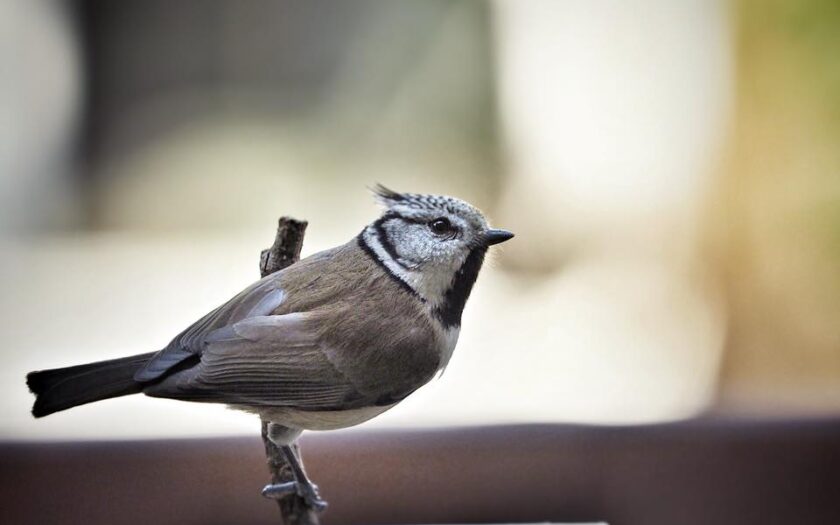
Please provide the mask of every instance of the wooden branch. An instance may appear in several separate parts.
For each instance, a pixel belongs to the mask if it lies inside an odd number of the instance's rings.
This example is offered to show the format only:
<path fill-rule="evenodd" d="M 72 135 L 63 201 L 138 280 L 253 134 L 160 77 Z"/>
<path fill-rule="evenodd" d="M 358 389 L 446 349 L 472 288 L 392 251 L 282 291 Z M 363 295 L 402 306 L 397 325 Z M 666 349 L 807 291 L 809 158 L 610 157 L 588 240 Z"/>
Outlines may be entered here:
<path fill-rule="evenodd" d="M 304 236 L 308 223 L 284 216 L 279 219 L 277 232 L 273 245 L 269 248 L 261 252 L 260 263 L 261 278 L 274 273 L 298 261 L 302 247 Z"/>
<path fill-rule="evenodd" d="M 274 244 L 269 248 L 262 251 L 260 259 L 260 270 L 262 278 L 286 267 L 299 260 L 305 232 L 307 225 L 307 221 L 299 221 L 289 217 L 280 217 Z M 305 500 L 296 494 L 292 493 L 277 500 L 281 515 L 286 525 L 319 525 L 318 513 L 306 504 Z M 262 419 L 262 429 L 261 433 L 265 449 L 272 484 L 294 481 L 294 475 L 281 450 L 268 439 L 267 431 L 269 422 Z M 296 442 L 292 448 L 302 463 L 299 447 Z"/>

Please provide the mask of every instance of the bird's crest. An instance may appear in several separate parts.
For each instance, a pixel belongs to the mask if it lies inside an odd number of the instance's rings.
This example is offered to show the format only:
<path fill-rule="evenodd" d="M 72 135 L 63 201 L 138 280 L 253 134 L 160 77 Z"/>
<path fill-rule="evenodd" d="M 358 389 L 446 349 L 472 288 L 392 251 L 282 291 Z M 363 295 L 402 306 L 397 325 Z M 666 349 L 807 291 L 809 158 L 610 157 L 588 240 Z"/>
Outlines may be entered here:
<path fill-rule="evenodd" d="M 407 193 L 401 193 L 390 189 L 381 184 L 377 184 L 371 189 L 377 202 L 388 210 L 404 212 L 410 214 L 417 211 L 442 210 L 450 213 L 481 216 L 481 212 L 468 203 L 456 198 L 442 195 Z"/>
<path fill-rule="evenodd" d="M 376 201 L 381 205 L 387 208 L 399 203 L 407 201 L 407 196 L 405 195 L 390 189 L 381 184 L 377 183 L 371 190 L 374 194 Z"/>

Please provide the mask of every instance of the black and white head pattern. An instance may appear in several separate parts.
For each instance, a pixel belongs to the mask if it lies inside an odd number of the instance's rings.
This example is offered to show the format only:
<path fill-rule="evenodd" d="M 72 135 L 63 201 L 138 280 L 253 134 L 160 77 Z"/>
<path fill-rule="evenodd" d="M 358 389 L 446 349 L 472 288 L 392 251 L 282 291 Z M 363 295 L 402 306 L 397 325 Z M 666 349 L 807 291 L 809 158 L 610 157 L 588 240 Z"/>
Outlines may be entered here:
<path fill-rule="evenodd" d="M 466 202 L 450 196 L 398 193 L 379 185 L 374 190 L 376 198 L 385 208 L 383 215 L 363 230 L 359 237 L 360 245 L 394 278 L 405 288 L 430 306 L 434 314 L 446 328 L 459 326 L 462 311 L 483 262 L 487 247 L 482 239 L 489 227 L 481 211 Z"/>

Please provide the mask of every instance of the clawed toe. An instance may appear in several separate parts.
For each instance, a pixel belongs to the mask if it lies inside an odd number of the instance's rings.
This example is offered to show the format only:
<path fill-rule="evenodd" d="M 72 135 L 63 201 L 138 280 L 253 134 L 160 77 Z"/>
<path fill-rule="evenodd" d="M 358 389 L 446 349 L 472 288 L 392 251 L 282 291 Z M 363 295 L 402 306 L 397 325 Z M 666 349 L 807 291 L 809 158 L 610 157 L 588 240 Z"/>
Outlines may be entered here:
<path fill-rule="evenodd" d="M 305 500 L 309 507 L 319 512 L 325 510 L 328 506 L 327 502 L 320 497 L 317 486 L 313 484 L 309 484 L 292 481 L 290 482 L 266 485 L 261 492 L 264 497 L 272 499 L 279 499 L 287 495 L 295 493 Z"/>
<path fill-rule="evenodd" d="M 268 484 L 261 491 L 262 496 L 271 499 L 279 499 L 289 494 L 296 493 L 297 491 L 297 482 L 288 482 L 286 483 Z"/>
<path fill-rule="evenodd" d="M 328 505 L 328 503 L 320 497 L 317 486 L 313 484 L 302 484 L 298 483 L 298 494 L 307 502 L 308 506 L 317 511 L 322 511 L 326 509 Z"/>

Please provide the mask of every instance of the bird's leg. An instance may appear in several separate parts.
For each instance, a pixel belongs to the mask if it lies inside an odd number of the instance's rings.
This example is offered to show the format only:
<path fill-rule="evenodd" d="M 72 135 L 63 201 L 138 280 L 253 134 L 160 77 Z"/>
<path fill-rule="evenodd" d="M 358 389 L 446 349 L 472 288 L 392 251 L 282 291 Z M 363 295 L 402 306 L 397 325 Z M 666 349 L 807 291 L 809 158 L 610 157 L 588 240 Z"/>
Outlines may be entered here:
<path fill-rule="evenodd" d="M 273 499 L 279 499 L 289 494 L 295 493 L 306 501 L 307 505 L 318 511 L 324 510 L 327 506 L 327 502 L 321 498 L 318 491 L 318 487 L 309 480 L 293 450 L 290 445 L 281 445 L 280 448 L 287 460 L 292 470 L 295 480 L 290 482 L 271 484 L 265 486 L 262 491 L 262 496 Z"/>
<path fill-rule="evenodd" d="M 327 502 L 320 497 L 317 486 L 310 481 L 303 468 L 291 445 L 300 433 L 298 430 L 271 423 L 268 429 L 268 437 L 282 452 L 291 468 L 295 480 L 290 482 L 270 484 L 265 486 L 262 491 L 262 496 L 273 499 L 279 499 L 289 494 L 295 493 L 306 501 L 307 505 L 318 511 L 324 510 L 327 506 Z"/>
<path fill-rule="evenodd" d="M 281 450 L 287 458 L 297 481 L 297 487 L 298 495 L 304 498 L 312 508 L 321 511 L 327 507 L 327 502 L 322 499 L 319 494 L 318 488 L 307 476 L 302 465 L 291 446 L 282 446 Z"/>

